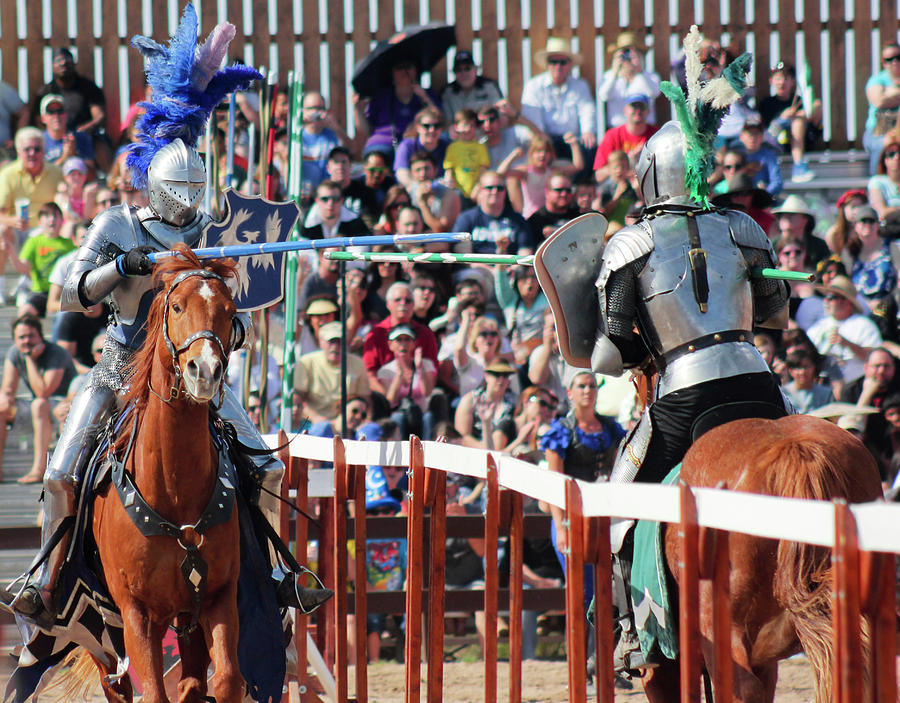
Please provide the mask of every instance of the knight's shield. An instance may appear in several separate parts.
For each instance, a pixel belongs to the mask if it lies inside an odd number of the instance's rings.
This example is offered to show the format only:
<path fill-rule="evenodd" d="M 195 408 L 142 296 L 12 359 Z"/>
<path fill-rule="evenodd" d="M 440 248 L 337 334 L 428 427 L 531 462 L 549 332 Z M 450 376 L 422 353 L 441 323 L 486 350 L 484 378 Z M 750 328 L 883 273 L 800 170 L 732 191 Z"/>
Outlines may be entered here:
<path fill-rule="evenodd" d="M 229 188 L 224 192 L 225 214 L 221 221 L 211 223 L 205 228 L 201 247 L 213 247 L 280 242 L 286 241 L 299 215 L 299 209 L 295 201 L 274 202 L 259 196 L 248 196 Z M 232 288 L 237 309 L 244 312 L 265 308 L 279 302 L 283 295 L 285 254 L 281 252 L 248 256 L 236 258 L 238 265 L 237 283 Z"/>
<path fill-rule="evenodd" d="M 590 360 L 597 332 L 599 306 L 595 284 L 600 267 L 608 221 L 599 213 L 588 213 L 572 220 L 558 229 L 545 240 L 536 253 L 534 267 L 542 289 L 547 298 L 555 319 L 560 353 L 569 365 L 582 368 L 591 368 Z"/>

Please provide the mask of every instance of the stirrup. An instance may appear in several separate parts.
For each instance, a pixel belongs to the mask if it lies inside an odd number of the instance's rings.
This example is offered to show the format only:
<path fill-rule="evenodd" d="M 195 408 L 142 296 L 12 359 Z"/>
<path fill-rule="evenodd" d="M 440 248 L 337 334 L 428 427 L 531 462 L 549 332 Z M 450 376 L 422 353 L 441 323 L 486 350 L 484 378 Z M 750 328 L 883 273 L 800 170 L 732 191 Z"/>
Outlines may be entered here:
<path fill-rule="evenodd" d="M 289 571 L 276 587 L 276 599 L 280 607 L 295 607 L 304 614 L 310 614 L 327 601 L 334 595 L 334 591 L 325 587 L 317 588 L 306 588 L 298 584 L 296 574 Z"/>
<path fill-rule="evenodd" d="M 33 585 L 28 585 L 18 593 L 13 593 L 5 589 L 0 589 L 0 606 L 14 614 L 19 615 L 44 629 L 49 629 L 55 624 L 56 615 L 48 610 L 38 588 Z"/>

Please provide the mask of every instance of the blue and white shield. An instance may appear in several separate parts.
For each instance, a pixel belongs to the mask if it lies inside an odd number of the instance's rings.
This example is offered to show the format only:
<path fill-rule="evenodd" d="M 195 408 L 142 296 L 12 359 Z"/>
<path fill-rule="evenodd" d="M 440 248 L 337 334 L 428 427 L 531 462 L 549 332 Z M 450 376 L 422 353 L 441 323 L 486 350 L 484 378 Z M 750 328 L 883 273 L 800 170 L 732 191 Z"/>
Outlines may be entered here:
<path fill-rule="evenodd" d="M 274 202 L 259 196 L 248 196 L 229 188 L 224 192 L 225 216 L 221 221 L 211 223 L 205 227 L 201 247 L 217 247 L 278 242 L 286 241 L 299 215 L 299 208 L 294 201 Z M 238 263 L 238 276 L 234 299 L 238 311 L 246 312 L 271 306 L 281 300 L 283 295 L 285 254 L 281 252 L 246 256 L 235 259 Z"/>

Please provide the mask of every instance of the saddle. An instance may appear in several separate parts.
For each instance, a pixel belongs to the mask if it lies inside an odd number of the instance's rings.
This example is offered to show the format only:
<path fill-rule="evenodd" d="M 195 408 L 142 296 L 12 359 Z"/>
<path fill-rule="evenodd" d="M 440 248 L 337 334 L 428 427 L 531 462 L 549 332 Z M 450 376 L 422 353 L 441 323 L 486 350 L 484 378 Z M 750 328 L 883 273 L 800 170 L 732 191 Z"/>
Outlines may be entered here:
<path fill-rule="evenodd" d="M 777 419 L 788 414 L 784 408 L 772 403 L 761 401 L 744 401 L 725 403 L 715 406 L 702 413 L 694 422 L 691 428 L 691 439 L 692 443 L 711 429 L 735 420 L 752 418 Z"/>

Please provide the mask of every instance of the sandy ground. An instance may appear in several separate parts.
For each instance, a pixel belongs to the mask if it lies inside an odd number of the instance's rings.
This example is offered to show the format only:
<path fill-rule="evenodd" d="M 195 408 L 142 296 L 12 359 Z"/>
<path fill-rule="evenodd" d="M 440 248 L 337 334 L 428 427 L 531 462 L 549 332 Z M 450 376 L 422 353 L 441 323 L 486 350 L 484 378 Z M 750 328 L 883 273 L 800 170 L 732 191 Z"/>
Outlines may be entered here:
<path fill-rule="evenodd" d="M 566 663 L 562 661 L 534 661 L 523 664 L 523 700 L 532 703 L 555 703 L 568 700 Z M 471 703 L 484 700 L 483 663 L 455 663 L 444 663 L 443 700 L 447 703 Z M 781 664 L 778 689 L 776 699 L 777 703 L 808 703 L 813 700 L 814 695 L 811 671 L 805 658 L 797 657 Z M 370 703 L 396 703 L 404 698 L 404 670 L 402 665 L 386 662 L 380 662 L 368 668 L 368 694 Z M 498 702 L 508 702 L 508 666 L 502 662 L 498 669 Z M 644 703 L 646 699 L 637 683 L 633 691 L 616 691 L 616 700 L 634 703 Z M 351 677 L 349 696 L 355 696 L 355 683 Z M 425 700 L 424 681 L 421 699 Z"/>

